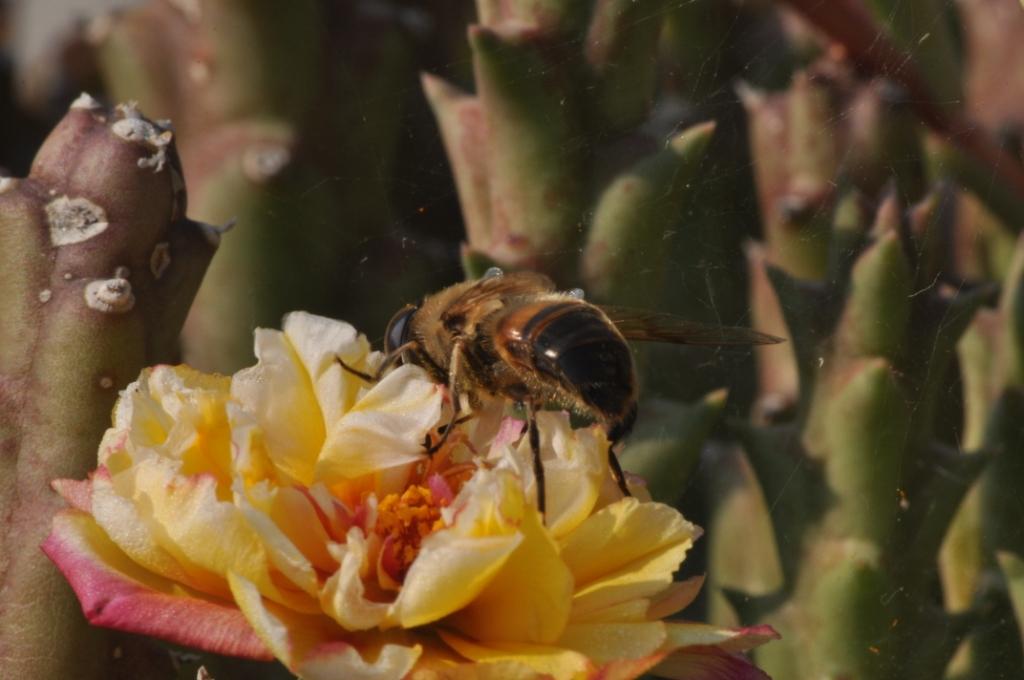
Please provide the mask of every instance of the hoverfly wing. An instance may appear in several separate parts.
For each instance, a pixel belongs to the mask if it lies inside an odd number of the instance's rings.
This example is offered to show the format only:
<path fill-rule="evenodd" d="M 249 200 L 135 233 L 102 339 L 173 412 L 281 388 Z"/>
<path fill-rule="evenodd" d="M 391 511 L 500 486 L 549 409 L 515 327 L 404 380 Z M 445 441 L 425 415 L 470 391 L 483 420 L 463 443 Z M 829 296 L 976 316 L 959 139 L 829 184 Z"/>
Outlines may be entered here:
<path fill-rule="evenodd" d="M 784 341 L 783 338 L 741 327 L 728 327 L 691 321 L 671 314 L 639 309 L 601 305 L 601 309 L 626 340 L 650 341 L 692 345 L 733 346 L 776 344 Z"/>
<path fill-rule="evenodd" d="M 556 285 L 545 275 L 528 271 L 519 271 L 482 279 L 477 281 L 456 299 L 452 301 L 450 309 L 455 313 L 461 312 L 497 299 L 532 295 L 554 291 Z"/>

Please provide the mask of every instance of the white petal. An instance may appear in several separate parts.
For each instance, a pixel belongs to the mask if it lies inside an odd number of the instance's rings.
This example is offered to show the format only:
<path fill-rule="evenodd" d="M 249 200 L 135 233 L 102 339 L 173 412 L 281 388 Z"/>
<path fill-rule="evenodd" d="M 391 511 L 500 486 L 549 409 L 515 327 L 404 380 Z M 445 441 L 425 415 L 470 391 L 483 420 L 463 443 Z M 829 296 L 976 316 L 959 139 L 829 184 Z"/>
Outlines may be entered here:
<path fill-rule="evenodd" d="M 284 334 L 278 331 L 257 329 L 255 333 L 255 349 L 259 364 L 236 373 L 231 382 L 231 393 L 256 419 L 264 433 L 268 454 L 279 470 L 301 484 L 308 485 L 313 482 L 313 471 L 316 459 L 324 440 L 324 421 L 308 374 Z"/>
<path fill-rule="evenodd" d="M 348 531 L 345 544 L 334 544 L 330 546 L 332 555 L 339 561 L 340 567 L 326 582 L 321 592 L 320 601 L 326 613 L 348 630 L 366 630 L 377 626 L 385 619 L 389 604 L 374 602 L 366 598 L 361 574 L 369 567 L 367 544 L 361 529 L 353 527 Z"/>
<path fill-rule="evenodd" d="M 418 461 L 425 456 L 423 445 L 425 434 L 439 422 L 442 399 L 441 391 L 438 385 L 429 380 L 425 372 L 419 367 L 407 365 L 392 371 L 359 400 L 348 413 L 336 422 L 328 435 L 316 471 L 317 478 L 329 482 L 342 479 L 353 479 L 385 469 Z"/>
<path fill-rule="evenodd" d="M 251 528 L 260 538 L 266 551 L 269 562 L 286 578 L 309 595 L 316 597 L 318 585 L 317 576 L 311 563 L 273 521 L 262 508 L 255 507 L 248 497 L 244 484 L 236 480 L 234 487 L 234 501 Z M 265 485 L 252 489 L 258 493 Z"/>
<path fill-rule="evenodd" d="M 552 536 L 559 538 L 569 533 L 593 511 L 607 472 L 607 440 L 600 428 L 592 427 L 573 429 L 567 413 L 546 411 L 536 414 L 541 438 L 541 456 L 544 467 L 546 486 L 546 525 Z M 487 457 L 498 462 L 499 467 L 506 467 L 516 472 L 522 480 L 528 498 L 536 499 L 535 479 L 533 470 L 532 451 L 528 437 L 520 437 L 515 447 L 506 444 L 507 438 L 503 437 L 496 440 L 497 445 Z"/>
<path fill-rule="evenodd" d="M 303 312 L 294 312 L 285 316 L 282 329 L 311 378 L 328 430 L 334 422 L 352 407 L 359 395 L 370 387 L 363 380 L 342 368 L 338 361 L 339 358 L 352 368 L 373 374 L 382 359 L 381 353 L 370 351 L 370 344 L 364 335 L 360 334 L 348 323 Z"/>

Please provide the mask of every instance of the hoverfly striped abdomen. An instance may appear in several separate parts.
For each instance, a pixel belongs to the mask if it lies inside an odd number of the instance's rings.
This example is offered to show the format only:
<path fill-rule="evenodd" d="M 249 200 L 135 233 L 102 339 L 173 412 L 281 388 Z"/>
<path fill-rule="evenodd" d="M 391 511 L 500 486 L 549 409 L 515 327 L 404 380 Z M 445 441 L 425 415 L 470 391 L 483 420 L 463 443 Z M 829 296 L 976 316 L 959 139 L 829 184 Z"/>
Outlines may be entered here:
<path fill-rule="evenodd" d="M 558 385 L 566 393 L 577 397 L 585 406 L 613 422 L 619 421 L 635 400 L 635 380 L 630 350 L 621 336 L 596 307 L 581 301 L 567 300 L 563 302 L 533 302 L 513 309 L 501 319 L 497 329 L 499 341 L 523 368 Z"/>

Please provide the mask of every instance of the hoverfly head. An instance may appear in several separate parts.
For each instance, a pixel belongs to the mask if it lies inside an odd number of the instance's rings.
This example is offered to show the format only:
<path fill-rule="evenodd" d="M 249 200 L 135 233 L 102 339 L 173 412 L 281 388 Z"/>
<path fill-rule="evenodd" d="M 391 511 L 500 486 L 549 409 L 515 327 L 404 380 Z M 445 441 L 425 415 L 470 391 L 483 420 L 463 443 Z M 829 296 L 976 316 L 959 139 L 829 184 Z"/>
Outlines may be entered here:
<path fill-rule="evenodd" d="M 417 305 L 407 305 L 397 312 L 392 318 L 387 327 L 385 335 L 385 350 L 387 354 L 391 354 L 410 340 L 411 324 L 413 316 L 418 309 Z"/>

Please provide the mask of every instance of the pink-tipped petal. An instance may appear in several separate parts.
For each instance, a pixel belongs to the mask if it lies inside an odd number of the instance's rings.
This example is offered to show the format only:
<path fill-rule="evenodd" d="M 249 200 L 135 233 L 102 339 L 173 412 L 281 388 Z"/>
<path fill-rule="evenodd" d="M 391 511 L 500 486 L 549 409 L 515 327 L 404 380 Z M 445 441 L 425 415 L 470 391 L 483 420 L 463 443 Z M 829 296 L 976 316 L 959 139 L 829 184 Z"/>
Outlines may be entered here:
<path fill-rule="evenodd" d="M 654 668 L 653 674 L 660 677 L 682 680 L 772 680 L 769 676 L 743 657 L 712 646 L 702 647 L 698 646 L 684 649 L 671 655 Z"/>
<path fill-rule="evenodd" d="M 712 646 L 731 652 L 746 651 L 781 637 L 770 625 L 761 625 L 739 628 L 729 628 L 714 626 L 709 624 L 669 621 L 665 623 L 671 646 L 678 648 L 688 648 L 692 646 Z"/>
<path fill-rule="evenodd" d="M 513 443 L 519 440 L 525 431 L 525 421 L 511 417 L 507 417 L 502 420 L 497 434 L 492 441 L 492 447 L 498 447 Z"/>
<path fill-rule="evenodd" d="M 91 481 L 87 480 L 56 479 L 51 482 L 51 487 L 73 508 L 87 513 L 91 512 L 92 502 L 92 488 Z"/>
<path fill-rule="evenodd" d="M 55 516 L 52 531 L 41 547 L 69 581 L 79 600 L 86 618 L 94 625 L 157 637 L 172 642 L 221 654 L 268 661 L 273 657 L 237 608 L 226 602 L 215 601 L 142 569 L 124 555 L 89 516 L 72 510 Z"/>
<path fill-rule="evenodd" d="M 428 486 L 435 500 L 442 505 L 449 505 L 454 499 L 455 495 L 450 486 L 443 476 L 437 473 L 430 475 L 427 481 Z"/>
<path fill-rule="evenodd" d="M 729 640 L 718 645 L 719 648 L 734 652 L 747 651 L 770 641 L 780 639 L 781 635 L 773 628 L 768 624 L 759 625 L 735 629 L 736 635 Z"/>

